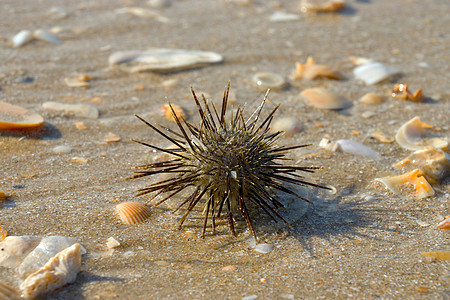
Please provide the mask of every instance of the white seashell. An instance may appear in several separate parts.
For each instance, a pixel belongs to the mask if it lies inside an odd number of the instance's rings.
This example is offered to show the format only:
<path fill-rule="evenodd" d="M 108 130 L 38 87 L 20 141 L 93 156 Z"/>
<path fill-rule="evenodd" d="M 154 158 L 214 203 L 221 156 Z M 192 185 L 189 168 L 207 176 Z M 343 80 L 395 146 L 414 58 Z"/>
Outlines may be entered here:
<path fill-rule="evenodd" d="M 441 149 L 446 149 L 448 146 L 448 138 L 426 138 L 425 129 L 424 125 L 429 128 L 433 127 L 419 120 L 421 119 L 417 116 L 412 119 L 401 126 L 396 135 L 395 139 L 399 145 L 403 148 L 410 150 L 419 150 L 423 149 L 428 146 L 430 146 Z"/>
<path fill-rule="evenodd" d="M 217 53 L 201 51 L 177 49 L 172 49 L 157 48 L 144 51 L 130 51 L 116 52 L 109 56 L 109 65 L 115 65 L 127 63 L 129 66 L 125 67 L 131 73 L 147 71 L 160 72 L 169 72 L 188 69 L 201 66 L 207 64 L 218 63 L 223 61 L 223 57 Z"/>
<path fill-rule="evenodd" d="M 424 175 L 422 171 L 418 169 L 412 171 L 398 176 L 391 176 L 380 178 L 376 178 L 373 180 L 383 183 L 388 190 L 399 196 L 403 196 L 401 194 L 405 186 L 412 186 L 414 190 L 413 195 L 419 199 L 425 198 L 434 195 L 435 193 L 433 189 L 426 179 L 422 176 Z"/>
<path fill-rule="evenodd" d="M 378 62 L 370 62 L 356 67 L 353 71 L 355 78 L 362 80 L 368 85 L 372 85 L 387 79 L 394 75 L 399 74 L 399 71 L 395 69 Z"/>
<path fill-rule="evenodd" d="M 252 79 L 255 84 L 260 88 L 263 90 L 267 90 L 268 88 L 276 90 L 278 89 L 282 89 L 286 84 L 286 83 L 282 76 L 274 73 L 265 72 L 261 72 L 254 75 Z"/>
<path fill-rule="evenodd" d="M 381 155 L 376 151 L 374 150 L 369 147 L 359 143 L 349 140 L 341 139 L 343 140 L 337 140 L 336 143 L 337 144 L 336 151 L 340 151 L 352 154 L 357 155 L 365 156 L 375 158 L 379 157 Z"/>
<path fill-rule="evenodd" d="M 257 252 L 265 254 L 268 253 L 272 252 L 274 248 L 274 244 L 262 243 L 261 244 L 257 244 L 254 249 Z"/>
<path fill-rule="evenodd" d="M 50 33 L 50 32 L 40 29 L 38 29 L 33 33 L 33 37 L 36 39 L 44 41 L 55 44 L 61 44 L 61 40 L 55 35 Z"/>
<path fill-rule="evenodd" d="M 93 106 L 85 104 L 67 104 L 55 102 L 45 102 L 42 106 L 45 110 L 61 112 L 66 115 L 73 115 L 77 117 L 89 118 L 94 119 L 98 118 L 99 114 L 98 109 Z"/>
<path fill-rule="evenodd" d="M 29 42 L 33 39 L 33 35 L 31 31 L 27 30 L 22 30 L 12 38 L 11 45 L 13 48 L 17 48 L 22 46 Z"/>
<path fill-rule="evenodd" d="M 52 150 L 54 153 L 59 154 L 66 154 L 70 153 L 73 149 L 71 146 L 65 145 L 58 145 L 60 146 L 55 146 Z"/>
<path fill-rule="evenodd" d="M 320 109 L 337 110 L 348 108 L 352 106 L 352 102 L 343 97 L 340 96 L 323 88 L 310 88 L 306 89 L 300 93 L 300 97 L 306 104 Z"/>
<path fill-rule="evenodd" d="M 284 12 L 278 11 L 277 11 L 270 16 L 269 20 L 272 22 L 283 22 L 299 20 L 300 18 L 301 17 L 297 14 L 292 14 Z"/>
<path fill-rule="evenodd" d="M 75 243 L 75 241 L 69 238 L 61 236 L 50 236 L 42 239 L 38 246 L 32 251 L 28 254 L 20 265 L 18 271 L 21 277 L 26 277 L 31 273 L 43 267 L 47 262 L 51 258 L 66 248 L 69 247 Z"/>
<path fill-rule="evenodd" d="M 271 132 L 278 132 L 280 131 L 285 133 L 288 135 L 292 135 L 301 132 L 302 128 L 302 126 L 298 119 L 290 117 L 285 117 L 287 118 L 281 118 L 274 121 L 272 126 L 271 127 Z"/>
<path fill-rule="evenodd" d="M 34 128 L 40 126 L 44 123 L 43 117 L 36 113 L 34 113 L 22 107 L 9 104 L 10 103 L 2 102 L 0 100 L 0 130 L 5 129 L 19 129 Z"/>
<path fill-rule="evenodd" d="M 114 248 L 115 248 L 121 245 L 120 242 L 118 242 L 115 238 L 111 237 L 110 236 L 107 240 L 106 244 L 107 248 L 111 249 Z"/>
<path fill-rule="evenodd" d="M 138 224 L 144 221 L 150 216 L 150 208 L 147 206 L 138 202 L 125 202 L 120 204 L 115 207 L 115 212 L 123 224 L 129 225 L 134 224 Z"/>
<path fill-rule="evenodd" d="M 39 244 L 40 238 L 33 236 L 7 236 L 4 240 L 0 242 L 0 266 L 7 267 L 17 267 L 25 257 L 29 253 Z"/>
<path fill-rule="evenodd" d="M 74 282 L 78 273 L 80 272 L 81 264 L 81 247 L 79 243 L 78 243 L 66 248 L 58 253 L 52 258 L 40 269 L 31 274 L 24 280 L 20 286 L 21 292 L 21 296 L 26 299 L 34 299 L 39 296 L 45 294 L 65 285 Z"/>

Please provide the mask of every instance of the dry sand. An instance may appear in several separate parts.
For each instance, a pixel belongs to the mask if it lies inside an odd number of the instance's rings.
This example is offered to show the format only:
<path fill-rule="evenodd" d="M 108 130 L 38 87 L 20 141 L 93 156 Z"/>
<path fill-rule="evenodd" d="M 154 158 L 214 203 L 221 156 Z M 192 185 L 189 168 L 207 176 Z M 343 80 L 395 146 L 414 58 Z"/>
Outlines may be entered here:
<path fill-rule="evenodd" d="M 63 235 L 77 238 L 88 250 L 76 282 L 53 293 L 51 299 L 164 299 L 239 298 L 255 295 L 260 299 L 365 298 L 405 298 L 449 299 L 448 261 L 427 262 L 421 255 L 422 251 L 448 250 L 448 232 L 434 228 L 439 215 L 448 215 L 449 181 L 436 188 L 436 195 L 426 199 L 400 198 L 373 185 L 373 179 L 387 174 L 400 174 L 390 166 L 410 153 L 394 143 L 384 144 L 366 138 L 377 127 L 391 137 L 404 122 L 415 116 L 442 129 L 441 134 L 448 135 L 450 64 L 449 50 L 450 6 L 448 0 L 422 1 L 405 0 L 349 1 L 349 7 L 341 13 L 312 16 L 301 15 L 298 21 L 274 23 L 268 19 L 276 10 L 296 13 L 299 1 L 258 1 L 246 7 L 221 1 L 175 1 L 161 12 L 171 20 L 167 23 L 113 12 L 125 6 L 146 6 L 146 1 L 34 1 L 12 0 L 1 2 L 0 31 L 4 46 L 0 48 L 0 100 L 19 105 L 42 114 L 46 122 L 44 128 L 31 132 L 4 131 L 0 133 L 0 190 L 10 195 L 0 208 L 0 225 L 12 235 Z M 225 222 L 221 224 L 216 235 L 200 239 L 201 211 L 196 211 L 181 230 L 176 230 L 179 216 L 168 210 L 180 200 L 175 199 L 155 210 L 149 220 L 137 226 L 122 226 L 111 213 L 115 205 L 123 201 L 145 201 L 145 197 L 134 199 L 134 192 L 147 184 L 146 180 L 124 181 L 132 172 L 131 167 L 152 160 L 157 156 L 130 139 L 144 139 L 155 144 L 169 145 L 132 116 L 137 113 L 156 123 L 174 126 L 158 112 L 167 98 L 193 112 L 195 106 L 189 94 L 189 85 L 218 101 L 229 79 L 238 104 L 247 103 L 248 111 L 256 107 L 262 96 L 250 79 L 257 71 L 270 71 L 289 77 L 297 63 L 312 55 L 318 63 L 330 64 L 346 75 L 348 80 L 291 81 L 288 88 L 270 93 L 270 107 L 282 103 L 278 117 L 297 116 L 303 127 L 302 132 L 279 140 L 284 144 L 312 143 L 312 147 L 292 152 L 291 157 L 304 165 L 323 166 L 309 179 L 336 187 L 337 193 L 332 195 L 316 190 L 316 204 L 290 231 L 264 217 L 256 217 L 261 242 L 274 243 L 275 250 L 263 255 L 252 250 L 248 242 L 250 235 L 241 222 L 237 237 L 230 236 Z M 108 56 L 118 50 L 143 50 L 152 47 L 167 47 L 213 51 L 223 54 L 226 62 L 217 65 L 164 75 L 148 73 L 132 74 L 107 69 Z M 363 56 L 385 63 L 402 71 L 403 75 L 394 81 L 368 86 L 354 80 L 348 56 Z M 302 89 L 317 86 L 328 87 L 352 100 L 355 105 L 344 114 L 308 108 L 296 97 Z M 388 99 L 384 104 L 363 106 L 356 100 L 368 91 L 387 95 L 395 82 L 407 82 L 413 90 L 422 88 L 431 101 L 420 103 Z M 318 143 L 327 134 L 333 139 L 352 139 L 366 144 L 383 154 L 379 161 L 342 153 L 329 153 L 319 148 Z M 36 41 L 17 49 L 6 48 L 7 40 L 22 29 L 50 28 L 60 26 L 61 46 Z M 42 104 L 47 101 L 93 104 L 101 110 L 99 119 L 79 119 L 43 110 Z M 96 76 L 88 89 L 70 89 L 64 83 L 64 78 L 75 72 Z M 110 256 L 104 255 L 106 238 L 114 236 L 122 245 Z M 17 287 L 13 271 L 0 267 L 0 281 Z M 107 144 L 102 141 L 109 131 L 123 137 L 120 142 Z M 51 150 L 60 144 L 74 147 L 70 154 L 56 154 Z M 69 13 L 64 19 L 48 11 L 54 6 L 61 7 Z M 178 82 L 170 88 L 162 88 L 162 82 L 173 78 Z M 74 127 L 82 120 L 88 129 L 81 130 Z M 376 113 L 370 118 L 360 117 L 367 110 Z M 73 162 L 72 157 L 83 157 L 87 163 Z M 432 225 L 426 227 L 418 226 L 417 219 Z M 236 266 L 235 271 L 222 271 L 228 265 Z M 145 90 L 135 89 L 139 83 Z"/>

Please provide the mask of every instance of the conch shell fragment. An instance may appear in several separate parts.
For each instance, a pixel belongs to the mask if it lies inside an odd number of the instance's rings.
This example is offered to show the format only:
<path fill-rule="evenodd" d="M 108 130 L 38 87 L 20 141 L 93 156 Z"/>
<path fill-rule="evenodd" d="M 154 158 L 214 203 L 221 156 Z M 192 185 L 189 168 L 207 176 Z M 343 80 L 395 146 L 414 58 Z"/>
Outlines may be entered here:
<path fill-rule="evenodd" d="M 397 176 L 392 176 L 380 178 L 375 178 L 375 180 L 384 184 L 386 188 L 395 194 L 401 196 L 401 193 L 404 187 L 412 186 L 414 189 L 414 196 L 420 199 L 435 195 L 435 193 L 433 189 L 424 176 L 424 173 L 419 169 L 415 169 L 410 172 Z"/>
<path fill-rule="evenodd" d="M 433 138 L 427 138 L 425 133 L 425 129 L 433 127 L 425 122 L 421 122 L 419 117 L 417 116 L 412 119 L 401 126 L 396 135 L 395 139 L 399 145 L 403 148 L 410 150 L 419 150 L 423 149 L 428 146 L 444 150 L 448 147 L 448 140 L 445 138 L 431 137 Z"/>

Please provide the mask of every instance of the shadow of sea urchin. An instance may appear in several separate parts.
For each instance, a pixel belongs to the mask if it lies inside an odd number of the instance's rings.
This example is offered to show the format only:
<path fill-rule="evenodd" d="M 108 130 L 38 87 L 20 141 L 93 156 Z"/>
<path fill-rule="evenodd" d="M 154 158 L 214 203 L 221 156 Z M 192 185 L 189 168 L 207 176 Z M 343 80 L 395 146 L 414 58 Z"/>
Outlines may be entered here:
<path fill-rule="evenodd" d="M 153 205 L 157 206 L 187 188 L 192 190 L 190 196 L 180 203 L 176 211 L 182 207 L 188 206 L 180 221 L 180 228 L 188 215 L 199 202 L 205 202 L 205 214 L 202 235 L 204 237 L 209 216 L 212 222 L 212 230 L 215 231 L 215 218 L 219 218 L 223 210 L 226 210 L 230 230 L 235 235 L 233 211 L 239 210 L 248 227 L 255 238 L 256 236 L 249 210 L 250 205 L 259 207 L 275 221 L 280 220 L 289 225 L 275 210 L 284 206 L 274 196 L 274 192 L 280 191 L 296 196 L 304 201 L 311 202 L 284 186 L 283 183 L 291 183 L 303 186 L 325 187 L 305 181 L 297 172 L 311 172 L 318 167 L 311 167 L 284 165 L 280 162 L 289 160 L 284 155 L 290 150 L 307 146 L 302 145 L 282 147 L 275 144 L 282 132 L 269 133 L 270 125 L 278 106 L 261 122 L 260 115 L 267 97 L 267 92 L 261 104 L 248 119 L 244 119 L 243 108 L 237 107 L 236 114 L 232 113 L 229 121 L 226 120 L 227 105 L 229 90 L 229 83 L 225 90 L 220 111 L 202 95 L 203 107 L 191 86 L 192 93 L 201 119 L 200 125 L 193 125 L 175 114 L 173 107 L 169 104 L 172 115 L 178 126 L 179 132 L 163 127 L 158 128 L 136 115 L 143 122 L 176 146 L 165 149 L 140 141 L 136 142 L 171 155 L 171 159 L 135 167 L 139 170 L 129 179 L 166 173 L 171 174 L 170 178 L 152 184 L 140 190 L 136 196 L 157 192 L 148 202 L 162 194 L 169 194 Z"/>

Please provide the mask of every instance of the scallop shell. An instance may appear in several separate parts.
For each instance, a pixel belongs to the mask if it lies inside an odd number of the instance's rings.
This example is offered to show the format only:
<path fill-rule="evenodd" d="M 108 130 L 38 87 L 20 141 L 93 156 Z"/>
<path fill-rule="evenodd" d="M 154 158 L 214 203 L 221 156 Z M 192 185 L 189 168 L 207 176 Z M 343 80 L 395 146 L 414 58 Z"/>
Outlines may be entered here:
<path fill-rule="evenodd" d="M 74 282 L 81 267 L 81 247 L 79 243 L 76 243 L 71 246 L 66 248 L 58 253 L 52 258 L 40 269 L 32 273 L 24 280 L 20 286 L 21 292 L 21 296 L 26 299 L 34 299 L 40 295 L 45 294 L 65 285 Z"/>
<path fill-rule="evenodd" d="M 138 224 L 144 221 L 150 216 L 150 208 L 147 206 L 138 202 L 123 202 L 125 203 L 118 204 L 115 208 L 115 212 L 123 224 L 130 225 L 134 224 Z"/>
<path fill-rule="evenodd" d="M 380 178 L 375 178 L 375 181 L 381 182 L 388 189 L 395 194 L 401 196 L 400 192 L 404 189 L 405 185 L 413 187 L 414 191 L 413 195 L 419 199 L 425 198 L 434 195 L 435 193 L 433 189 L 424 176 L 424 174 L 420 169 L 416 169 L 407 173 L 397 176 L 392 176 Z"/>
<path fill-rule="evenodd" d="M 387 79 L 390 77 L 395 75 L 399 73 L 399 71 L 395 69 L 378 62 L 370 62 L 356 67 L 353 71 L 355 78 L 362 80 L 368 85 L 372 85 Z"/>
<path fill-rule="evenodd" d="M 31 31 L 27 30 L 22 30 L 13 37 L 11 43 L 11 47 L 16 48 L 20 47 L 31 41 L 33 39 L 33 35 Z"/>
<path fill-rule="evenodd" d="M 371 104 L 369 105 L 379 104 L 385 102 L 385 98 L 381 95 L 374 93 L 368 93 L 361 97 L 359 101 L 364 104 Z"/>
<path fill-rule="evenodd" d="M 392 166 L 403 169 L 411 167 L 421 169 L 429 182 L 433 184 L 438 183 L 447 176 L 450 172 L 450 155 L 439 149 L 429 147 L 429 148 L 421 150 L 416 151 L 411 155 L 399 162 Z"/>
<path fill-rule="evenodd" d="M 40 126 L 44 123 L 44 119 L 39 115 L 19 106 L 12 105 L 8 103 L 0 101 L 0 130 L 5 129 L 19 129 L 34 128 Z"/>
<path fill-rule="evenodd" d="M 435 137 L 431 138 L 427 138 L 425 133 L 425 129 L 432 127 L 426 123 L 420 121 L 420 118 L 417 116 L 412 119 L 401 126 L 396 135 L 395 139 L 399 145 L 403 148 L 410 150 L 419 150 L 423 149 L 428 146 L 444 150 L 448 148 L 448 139 Z"/>
<path fill-rule="evenodd" d="M 303 99 L 306 104 L 314 107 L 322 109 L 337 110 L 348 108 L 352 106 L 352 102 L 351 102 L 345 98 L 327 90 L 319 87 L 320 88 L 314 88 L 306 89 L 300 93 L 300 97 Z"/>
<path fill-rule="evenodd" d="M 325 65 L 315 64 L 312 57 L 308 57 L 306 64 L 302 64 L 298 63 L 296 65 L 296 71 L 294 75 L 294 79 L 302 79 L 313 80 L 319 78 L 325 78 L 332 79 L 341 80 L 345 78 L 342 74 L 335 70 L 330 67 L 331 66 Z"/>
<path fill-rule="evenodd" d="M 193 68 L 209 64 L 218 63 L 223 61 L 223 57 L 217 53 L 191 50 L 157 48 L 144 51 L 130 51 L 116 52 L 110 55 L 108 64 L 113 65 L 126 64 L 125 69 L 131 73 L 148 71 L 165 73 Z"/>
<path fill-rule="evenodd" d="M 254 75 L 252 79 L 255 84 L 260 88 L 263 90 L 272 89 L 276 90 L 281 89 L 286 86 L 286 82 L 282 76 L 274 73 L 266 72 L 262 72 Z"/>

